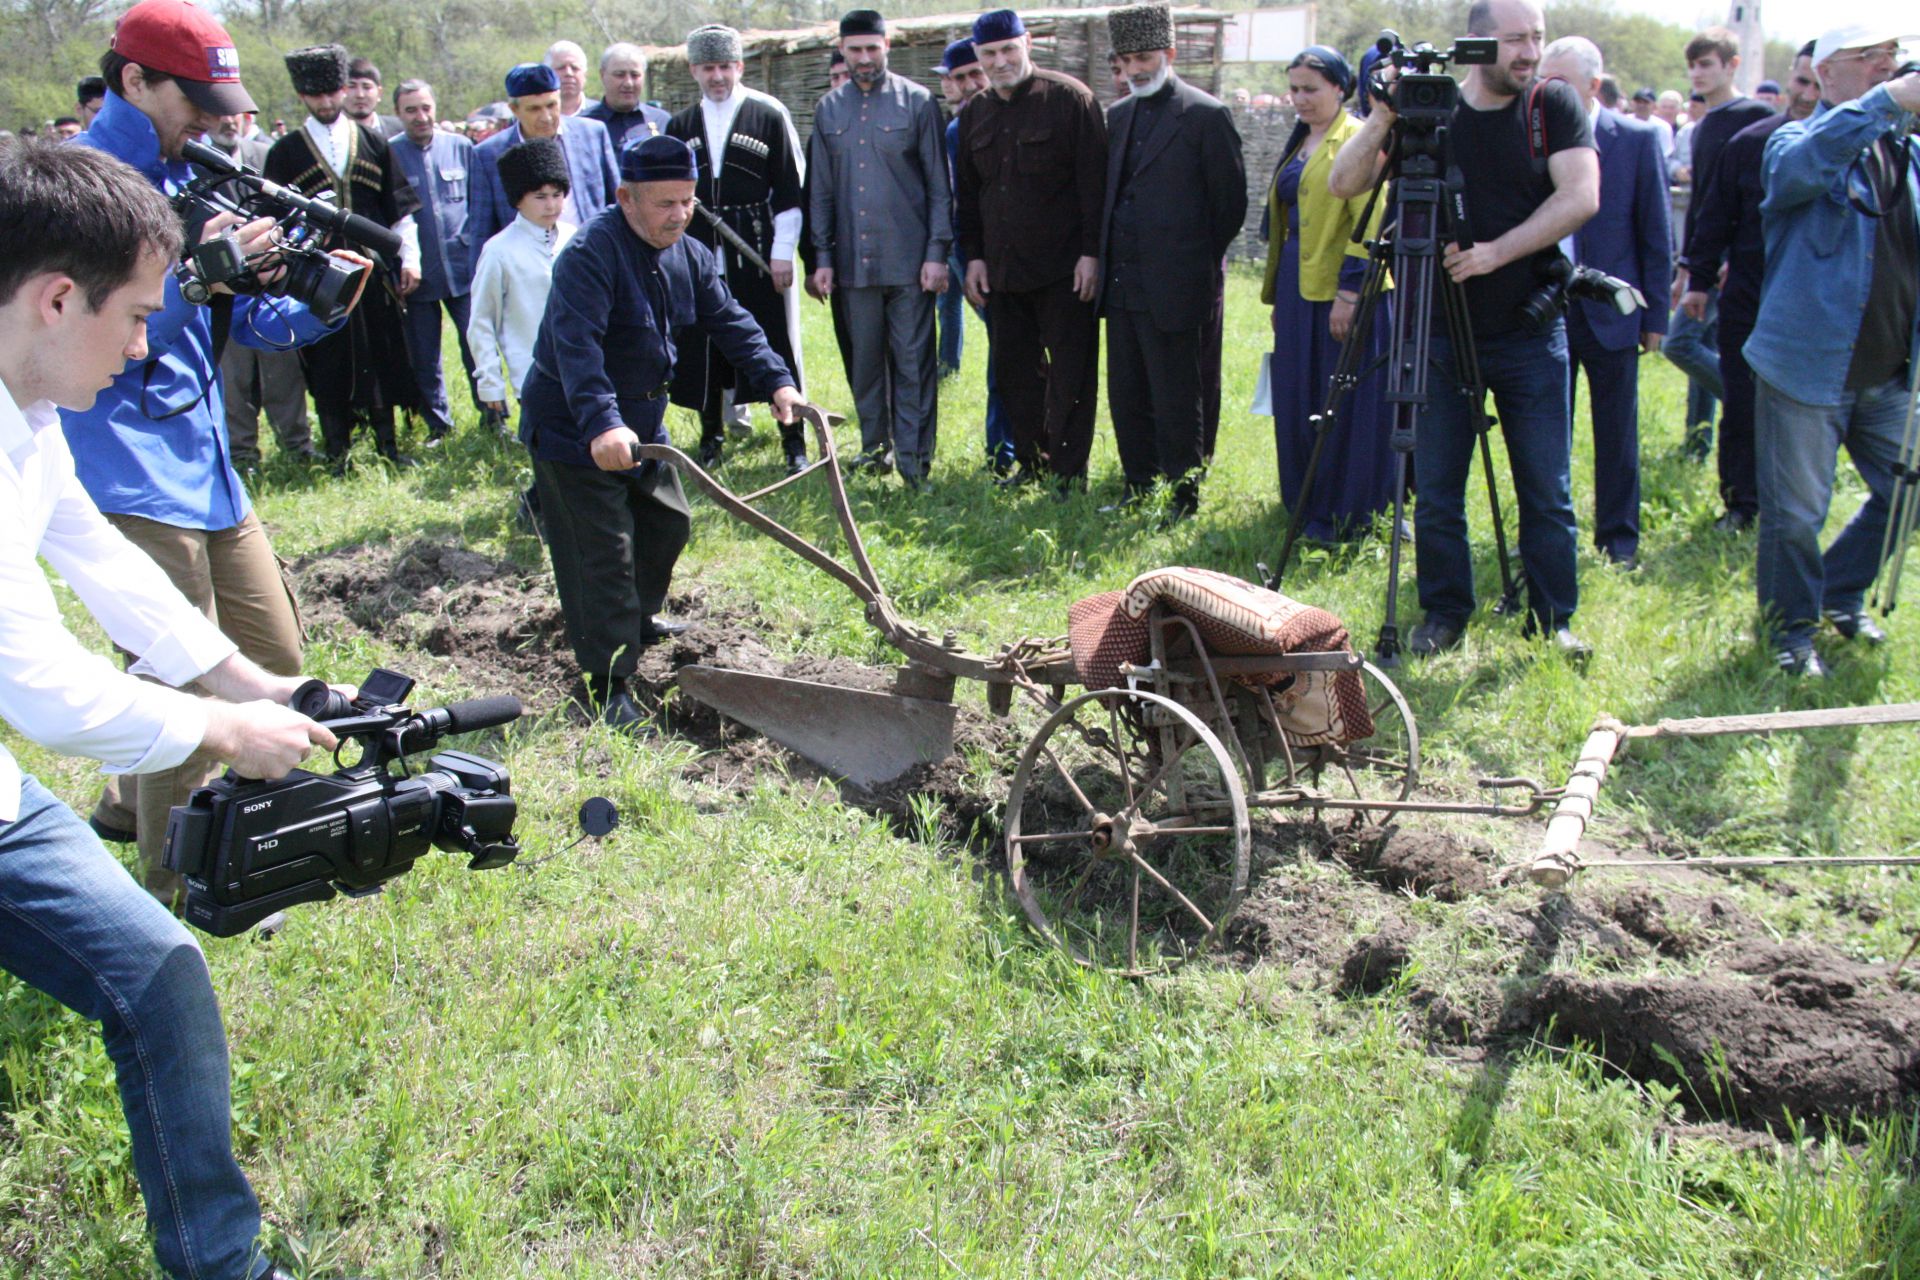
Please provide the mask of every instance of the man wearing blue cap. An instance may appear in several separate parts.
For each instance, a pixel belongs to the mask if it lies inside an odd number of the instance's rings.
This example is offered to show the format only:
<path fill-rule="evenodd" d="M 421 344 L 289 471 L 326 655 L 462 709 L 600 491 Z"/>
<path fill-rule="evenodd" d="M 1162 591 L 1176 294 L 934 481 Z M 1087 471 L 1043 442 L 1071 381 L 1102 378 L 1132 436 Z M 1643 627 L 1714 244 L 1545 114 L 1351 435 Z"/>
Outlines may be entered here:
<path fill-rule="evenodd" d="M 562 115 L 560 80 L 553 68 L 542 62 L 517 64 L 506 76 L 505 86 L 515 123 L 478 145 L 473 154 L 469 243 L 480 247 L 515 219 L 498 174 L 499 157 L 511 147 L 534 138 L 556 138 L 567 159 L 571 185 L 561 220 L 581 228 L 614 203 L 620 167 L 605 124 L 582 115 Z"/>
<path fill-rule="evenodd" d="M 990 87 L 970 36 L 949 43 L 937 68 L 944 85 L 951 82 L 959 99 L 945 129 L 950 176 L 957 175 L 958 161 L 959 114 L 966 104 Z M 1015 457 L 1012 429 L 996 385 L 990 341 L 986 372 L 985 468 L 1000 478 L 1012 473 Z M 950 296 L 957 300 L 965 296 L 966 265 L 960 254 L 956 194 L 954 242 L 949 254 Z M 951 346 L 953 365 L 958 366 L 962 345 L 957 334 Z M 990 330 L 990 311 L 975 305 L 975 312 Z M 946 319 L 941 319 L 944 357 Z"/>
<path fill-rule="evenodd" d="M 1099 104 L 1084 83 L 1033 65 L 1028 32 L 1015 10 L 1003 9 L 981 14 L 973 24 L 973 43 L 993 89 L 974 98 L 961 112 L 957 186 L 958 228 L 970 301 L 994 309 L 990 341 L 996 379 L 1011 420 L 1020 468 L 1002 482 L 1012 487 L 1050 476 L 1062 499 L 1084 486 L 1094 430 L 1099 330 L 1093 304 L 1099 280 L 1098 252 L 1107 170 L 1107 133 Z"/>
<path fill-rule="evenodd" d="M 949 181 L 939 113 L 926 89 L 887 69 L 888 40 L 882 15 L 865 9 L 851 11 L 840 21 L 841 43 L 852 80 L 823 99 L 815 115 L 810 154 L 811 231 L 815 250 L 814 288 L 820 293 L 844 292 L 851 345 L 851 379 L 862 432 L 861 462 L 878 467 L 891 447 L 901 478 L 913 489 L 924 483 L 934 454 L 937 414 L 933 297 L 948 289 L 947 259 L 952 234 Z"/>
<path fill-rule="evenodd" d="M 563 617 L 591 702 L 609 724 L 630 729 L 644 717 L 625 688 L 644 648 L 686 628 L 656 615 L 665 603 L 674 564 L 689 535 L 688 507 L 674 468 L 633 464 L 633 445 L 669 442 L 663 419 L 682 337 L 714 344 L 736 374 L 743 392 L 772 402 L 776 418 L 787 424 L 800 400 L 795 379 L 747 311 L 730 295 L 712 250 L 684 235 L 694 214 L 696 171 L 692 150 L 680 139 L 656 135 L 623 150 L 616 206 L 589 222 L 554 263 L 552 286 L 522 394 L 521 438 L 531 453 Z"/>

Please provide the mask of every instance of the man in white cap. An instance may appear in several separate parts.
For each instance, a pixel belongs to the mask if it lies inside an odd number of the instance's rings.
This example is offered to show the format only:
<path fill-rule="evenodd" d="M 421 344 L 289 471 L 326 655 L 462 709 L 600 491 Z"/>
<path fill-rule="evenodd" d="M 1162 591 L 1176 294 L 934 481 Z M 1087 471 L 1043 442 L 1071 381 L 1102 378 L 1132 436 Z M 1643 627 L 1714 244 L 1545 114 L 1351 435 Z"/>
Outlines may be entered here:
<path fill-rule="evenodd" d="M 1819 678 L 1827 672 L 1813 642 L 1823 619 L 1844 639 L 1879 644 L 1886 636 L 1864 611 L 1864 595 L 1877 573 L 1911 401 L 1920 315 L 1920 158 L 1908 136 L 1920 108 L 1920 74 L 1893 75 L 1902 58 L 1898 29 L 1854 23 L 1829 31 L 1816 42 L 1812 58 L 1823 96 L 1810 120 L 1785 124 L 1774 133 L 1765 151 L 1766 195 L 1762 208 L 1767 262 L 1757 320 L 1744 352 L 1756 378 L 1756 450 L 1759 505 L 1757 588 L 1763 623 L 1780 669 L 1791 677 Z M 1818 541 L 1831 501 L 1838 449 L 1844 443 L 1871 495 L 1823 555 Z"/>

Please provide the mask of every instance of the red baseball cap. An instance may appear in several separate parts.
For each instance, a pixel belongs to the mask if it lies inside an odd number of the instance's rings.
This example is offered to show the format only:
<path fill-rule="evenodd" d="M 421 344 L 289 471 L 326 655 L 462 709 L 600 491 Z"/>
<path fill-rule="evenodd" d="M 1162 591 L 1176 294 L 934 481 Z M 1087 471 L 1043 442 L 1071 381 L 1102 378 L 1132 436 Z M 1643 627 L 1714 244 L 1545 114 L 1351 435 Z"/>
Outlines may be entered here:
<path fill-rule="evenodd" d="M 238 53 L 231 37 L 207 10 L 187 0 L 142 0 L 120 17 L 113 36 L 111 49 L 134 62 L 172 76 L 190 101 L 201 110 L 220 115 L 234 115 L 258 110 L 240 82 Z"/>

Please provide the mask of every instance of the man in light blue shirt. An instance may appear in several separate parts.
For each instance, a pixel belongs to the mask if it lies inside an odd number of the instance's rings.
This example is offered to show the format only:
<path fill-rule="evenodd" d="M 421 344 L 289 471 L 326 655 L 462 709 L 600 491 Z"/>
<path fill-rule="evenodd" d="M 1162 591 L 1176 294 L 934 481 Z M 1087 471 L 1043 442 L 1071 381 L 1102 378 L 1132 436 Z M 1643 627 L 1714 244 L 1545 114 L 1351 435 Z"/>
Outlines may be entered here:
<path fill-rule="evenodd" d="M 403 128 L 389 140 L 394 156 L 422 204 L 415 216 L 421 254 L 420 283 L 408 296 L 405 322 L 410 358 L 424 404 L 430 440 L 439 441 L 453 428 L 442 369 L 442 310 L 453 322 L 470 391 L 473 387 L 474 363 L 466 335 L 469 319 L 469 284 L 479 247 L 471 242 L 468 231 L 473 143 L 438 128 L 437 103 L 430 83 L 408 78 L 395 89 L 395 106 Z"/>

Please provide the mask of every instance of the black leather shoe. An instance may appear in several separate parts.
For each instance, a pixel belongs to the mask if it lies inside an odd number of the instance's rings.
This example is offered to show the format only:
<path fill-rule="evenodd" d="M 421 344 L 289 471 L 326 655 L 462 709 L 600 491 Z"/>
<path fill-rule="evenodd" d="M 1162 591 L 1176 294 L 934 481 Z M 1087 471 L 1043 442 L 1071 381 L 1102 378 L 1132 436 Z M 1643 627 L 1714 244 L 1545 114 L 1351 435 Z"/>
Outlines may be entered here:
<path fill-rule="evenodd" d="M 647 737 L 650 733 L 646 715 L 626 690 L 622 689 L 602 705 L 599 718 L 612 729 Z"/>
<path fill-rule="evenodd" d="M 808 460 L 804 450 L 789 453 L 786 458 L 785 468 L 788 476 L 796 475 L 808 467 Z"/>
<path fill-rule="evenodd" d="M 1406 650 L 1415 656 L 1426 657 L 1435 655 L 1458 647 L 1464 638 L 1464 627 L 1446 620 L 1428 617 L 1415 627 L 1406 644 Z"/>
<path fill-rule="evenodd" d="M 643 634 L 657 640 L 680 636 L 690 630 L 691 624 L 669 618 L 664 615 L 656 615 L 649 619 L 643 628 Z"/>
<path fill-rule="evenodd" d="M 1711 423 L 1702 423 L 1688 428 L 1681 450 L 1684 457 L 1696 463 L 1705 463 L 1713 454 L 1714 429 Z"/>
<path fill-rule="evenodd" d="M 998 487 L 1006 489 L 1015 489 L 1037 482 L 1040 477 L 1038 472 L 1023 463 L 1017 466 L 1011 473 L 1000 475 L 995 482 Z"/>
<path fill-rule="evenodd" d="M 1830 676 L 1830 671 L 1814 647 L 1810 644 L 1799 646 L 1788 646 L 1775 651 L 1775 662 L 1781 673 L 1792 679 L 1820 680 Z"/>
<path fill-rule="evenodd" d="M 855 458 L 850 467 L 851 471 L 883 475 L 892 471 L 894 467 L 894 460 L 890 449 L 883 445 L 861 451 Z"/>
<path fill-rule="evenodd" d="M 102 822 L 96 817 L 89 816 L 88 825 L 101 840 L 108 843 L 131 844 L 136 843 L 138 837 L 134 831 L 111 826 Z"/>
<path fill-rule="evenodd" d="M 1583 669 L 1592 658 L 1593 650 L 1591 645 L 1579 637 L 1566 626 L 1560 626 L 1553 630 L 1550 639 L 1551 645 L 1563 655 L 1570 664 Z"/>
<path fill-rule="evenodd" d="M 1713 529 L 1719 533 L 1736 534 L 1751 528 L 1755 524 L 1756 516 L 1754 512 L 1737 509 L 1730 509 L 1714 522 Z"/>
<path fill-rule="evenodd" d="M 1888 634 L 1865 612 L 1851 612 L 1828 609 L 1823 615 L 1841 637 L 1848 640 L 1859 639 L 1870 645 L 1879 645 L 1886 642 Z"/>
<path fill-rule="evenodd" d="M 722 464 L 724 453 L 723 446 L 719 440 L 703 440 L 699 446 L 696 460 L 703 470 L 712 471 Z"/>

